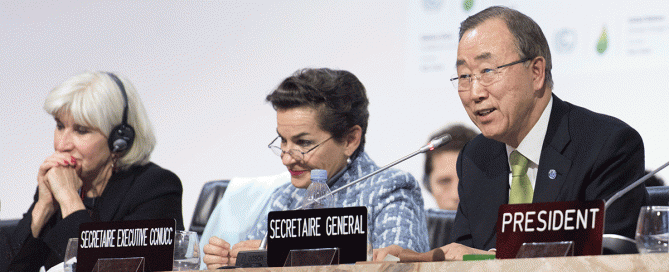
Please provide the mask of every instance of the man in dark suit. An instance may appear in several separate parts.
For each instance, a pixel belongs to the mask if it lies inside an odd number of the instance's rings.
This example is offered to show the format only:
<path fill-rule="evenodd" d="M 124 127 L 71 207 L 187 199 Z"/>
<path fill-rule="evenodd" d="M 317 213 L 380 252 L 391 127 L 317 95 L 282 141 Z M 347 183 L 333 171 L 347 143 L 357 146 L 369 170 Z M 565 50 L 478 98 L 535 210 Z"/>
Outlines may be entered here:
<path fill-rule="evenodd" d="M 504 7 L 490 7 L 462 21 L 456 62 L 457 74 L 451 79 L 470 118 L 483 133 L 465 145 L 458 158 L 457 170 L 460 181 L 458 188 L 460 200 L 451 237 L 454 243 L 441 247 L 447 260 L 461 260 L 464 254 L 493 254 L 496 241 L 495 228 L 499 206 L 505 204 L 607 199 L 644 174 L 644 148 L 640 135 L 632 128 L 616 118 L 596 113 L 563 101 L 552 93 L 551 58 L 547 42 L 539 26 L 530 18 L 515 10 Z M 644 186 L 640 186 L 627 194 L 611 206 L 606 213 L 605 232 L 618 234 L 633 238 L 639 210 L 646 202 L 648 197 Z M 399 253 L 397 248 L 383 248 L 383 253 Z"/>

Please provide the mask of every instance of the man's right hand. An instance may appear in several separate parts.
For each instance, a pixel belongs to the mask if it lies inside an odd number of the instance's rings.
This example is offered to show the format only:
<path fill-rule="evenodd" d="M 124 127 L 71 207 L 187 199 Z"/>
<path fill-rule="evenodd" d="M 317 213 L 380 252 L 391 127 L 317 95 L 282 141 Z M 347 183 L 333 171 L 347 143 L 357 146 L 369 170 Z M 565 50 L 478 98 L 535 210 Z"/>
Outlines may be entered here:
<path fill-rule="evenodd" d="M 464 255 L 472 254 L 481 255 L 494 255 L 497 253 L 494 251 L 489 251 L 481 250 L 473 248 L 460 244 L 454 242 L 447 245 L 440 247 L 444 253 L 444 257 L 446 261 L 462 261 Z"/>
<path fill-rule="evenodd" d="M 209 243 L 203 247 L 204 254 L 203 261 L 207 265 L 207 269 L 212 270 L 219 268 L 223 266 L 228 266 L 230 261 L 230 244 L 225 241 L 224 240 L 214 236 L 209 239 Z"/>

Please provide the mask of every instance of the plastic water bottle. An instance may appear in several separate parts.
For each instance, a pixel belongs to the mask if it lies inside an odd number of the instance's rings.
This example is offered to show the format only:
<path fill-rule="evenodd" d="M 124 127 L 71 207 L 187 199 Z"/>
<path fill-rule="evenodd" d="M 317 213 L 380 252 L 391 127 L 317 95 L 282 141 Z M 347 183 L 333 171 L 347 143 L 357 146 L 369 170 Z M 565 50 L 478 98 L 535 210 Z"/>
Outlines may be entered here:
<path fill-rule="evenodd" d="M 308 186 L 306 195 L 302 202 L 301 209 L 313 209 L 330 208 L 334 206 L 334 199 L 328 186 L 326 183 L 327 179 L 327 171 L 322 169 L 312 169 L 311 172 L 311 184 Z M 319 200 L 317 200 L 323 196 L 326 196 Z"/>

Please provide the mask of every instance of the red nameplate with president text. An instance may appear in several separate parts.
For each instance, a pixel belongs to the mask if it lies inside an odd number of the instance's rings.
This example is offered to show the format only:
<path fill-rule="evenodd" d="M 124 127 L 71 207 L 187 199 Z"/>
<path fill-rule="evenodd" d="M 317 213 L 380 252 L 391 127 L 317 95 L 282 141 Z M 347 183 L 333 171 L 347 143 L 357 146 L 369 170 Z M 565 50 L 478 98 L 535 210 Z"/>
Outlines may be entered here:
<path fill-rule="evenodd" d="M 507 204 L 500 206 L 496 227 L 497 236 L 496 243 L 496 257 L 502 259 L 515 258 L 518 251 L 524 243 L 535 243 L 550 242 L 573 241 L 573 252 L 575 256 L 588 255 L 601 255 L 605 213 L 604 200 L 584 202 L 580 201 L 539 203 L 531 204 Z"/>

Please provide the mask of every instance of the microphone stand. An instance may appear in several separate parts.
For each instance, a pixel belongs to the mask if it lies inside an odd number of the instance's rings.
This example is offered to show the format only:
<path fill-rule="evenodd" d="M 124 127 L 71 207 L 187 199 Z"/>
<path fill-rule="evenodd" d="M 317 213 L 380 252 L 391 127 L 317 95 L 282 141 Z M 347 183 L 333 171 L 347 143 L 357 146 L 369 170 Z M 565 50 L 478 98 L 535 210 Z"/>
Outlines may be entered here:
<path fill-rule="evenodd" d="M 668 162 L 651 172 L 647 174 L 627 187 L 613 195 L 610 199 L 605 202 L 605 210 L 616 200 L 623 196 L 623 195 L 639 185 L 644 182 L 652 176 L 669 165 L 669 160 Z"/>
<path fill-rule="evenodd" d="M 636 246 L 635 241 L 627 237 L 615 234 L 603 234 L 602 241 L 602 246 L 605 248 L 613 248 L 615 253 L 617 248 L 621 251 L 617 253 L 631 253 L 632 251 L 627 252 L 628 249 L 633 248 L 635 253 L 639 251 L 636 251 Z M 641 184 L 661 170 L 668 166 L 669 162 L 668 162 L 663 165 L 639 179 L 615 194 L 605 202 L 605 213 L 614 202 L 628 192 Z"/>
<path fill-rule="evenodd" d="M 418 154 L 423 153 L 429 150 L 429 149 L 422 148 L 408 155 L 389 164 L 369 174 L 362 177 L 357 180 L 347 184 L 331 192 L 333 195 L 338 192 L 341 191 L 358 183 L 385 170 L 410 158 Z M 318 198 L 314 200 L 315 202 L 321 200 L 327 196 L 327 195 Z"/>

